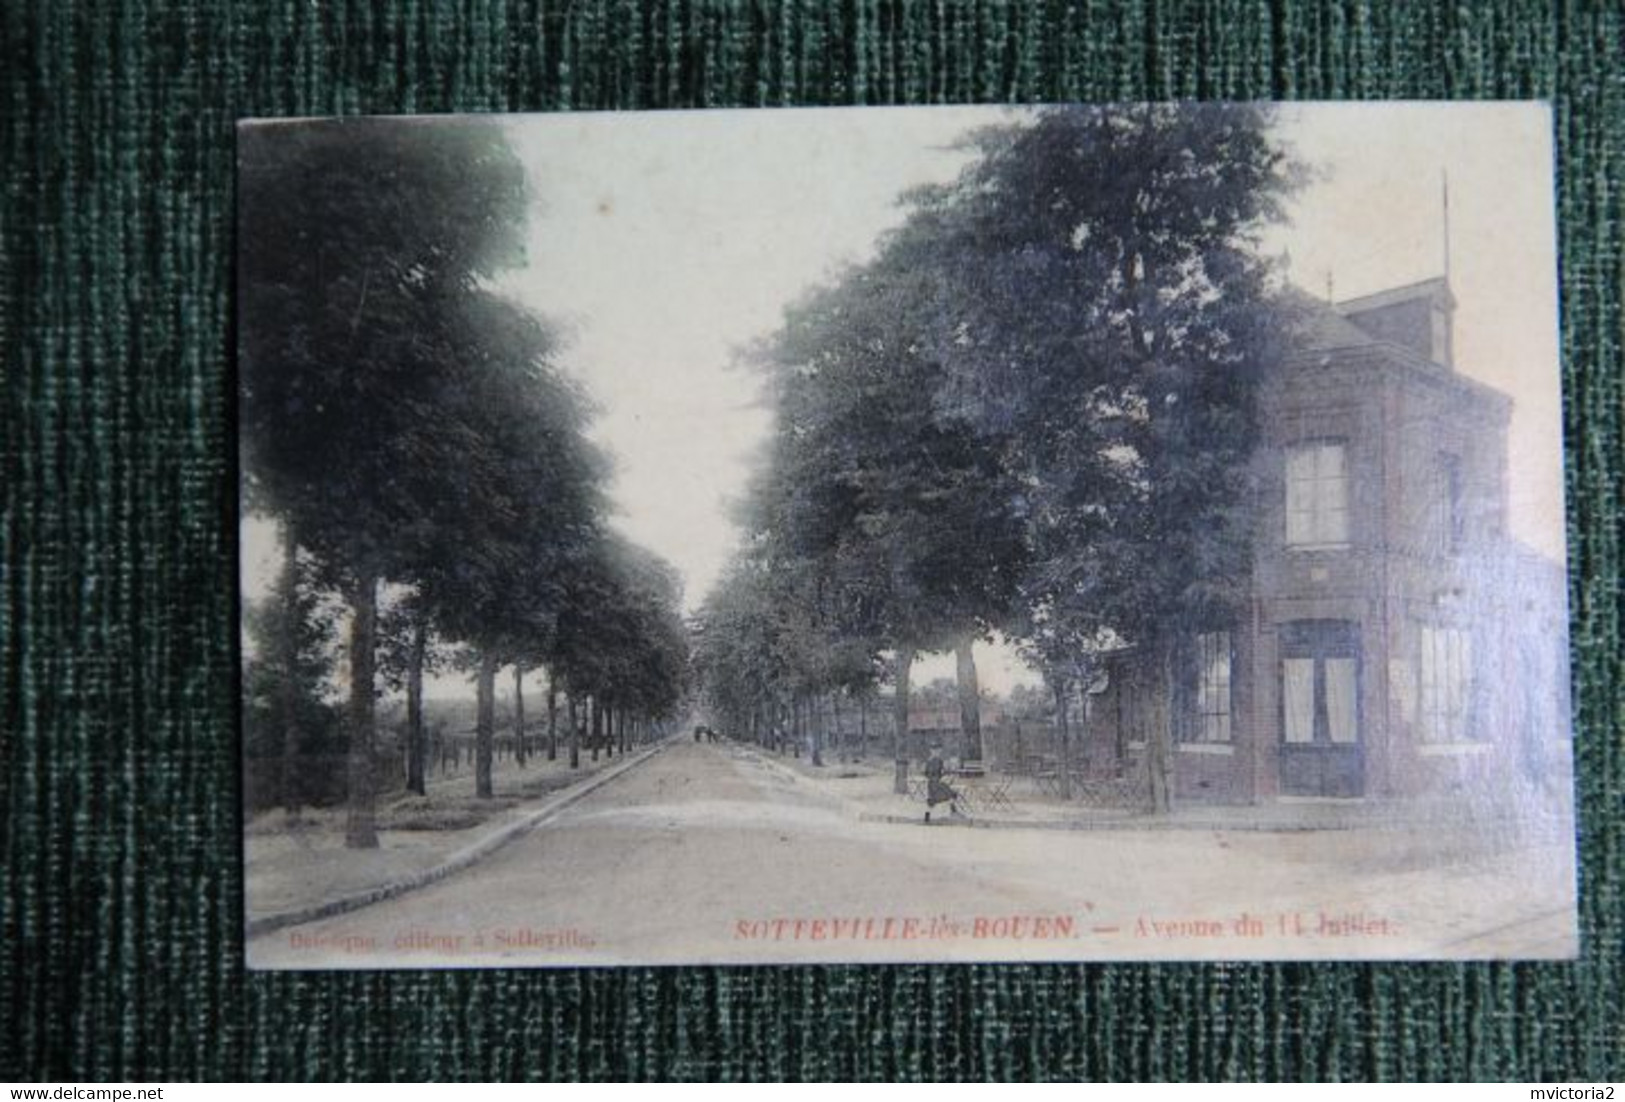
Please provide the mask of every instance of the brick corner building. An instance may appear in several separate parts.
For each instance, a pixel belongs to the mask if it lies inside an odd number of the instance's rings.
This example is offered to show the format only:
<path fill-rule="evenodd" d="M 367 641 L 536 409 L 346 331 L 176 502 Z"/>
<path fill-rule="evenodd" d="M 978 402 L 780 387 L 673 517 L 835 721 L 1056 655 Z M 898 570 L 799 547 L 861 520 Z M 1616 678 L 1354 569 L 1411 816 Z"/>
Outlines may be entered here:
<path fill-rule="evenodd" d="M 1152 734 L 1170 720 L 1174 741 L 1170 774 L 1176 799 L 1252 804 L 1291 797 L 1396 799 L 1506 791 L 1513 783 L 1556 791 L 1569 783 L 1567 614 L 1563 566 L 1514 541 L 1508 533 L 1507 439 L 1512 399 L 1455 371 L 1452 331 L 1455 302 L 1445 279 L 1434 279 L 1333 305 L 1304 298 L 1290 356 L 1261 393 L 1252 578 L 1244 614 L 1224 630 L 1193 630 L 1169 669 L 1154 668 L 1130 647 L 1107 657 L 1107 675 L 1089 697 L 1087 759 L 1092 773 L 1136 769 Z"/>

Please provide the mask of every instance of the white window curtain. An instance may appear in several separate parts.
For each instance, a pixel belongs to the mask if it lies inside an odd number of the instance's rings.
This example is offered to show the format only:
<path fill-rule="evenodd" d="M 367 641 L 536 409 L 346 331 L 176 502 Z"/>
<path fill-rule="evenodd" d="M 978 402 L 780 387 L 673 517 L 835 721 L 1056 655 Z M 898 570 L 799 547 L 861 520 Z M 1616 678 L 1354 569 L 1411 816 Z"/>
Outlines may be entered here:
<path fill-rule="evenodd" d="M 1351 744 L 1357 741 L 1356 712 L 1356 664 L 1353 658 L 1342 657 L 1325 659 L 1326 701 L 1330 742 L 1338 744 Z"/>
<path fill-rule="evenodd" d="M 1309 658 L 1288 658 L 1283 660 L 1283 705 L 1285 726 L 1284 737 L 1287 743 L 1312 743 L 1314 736 L 1314 660 Z"/>

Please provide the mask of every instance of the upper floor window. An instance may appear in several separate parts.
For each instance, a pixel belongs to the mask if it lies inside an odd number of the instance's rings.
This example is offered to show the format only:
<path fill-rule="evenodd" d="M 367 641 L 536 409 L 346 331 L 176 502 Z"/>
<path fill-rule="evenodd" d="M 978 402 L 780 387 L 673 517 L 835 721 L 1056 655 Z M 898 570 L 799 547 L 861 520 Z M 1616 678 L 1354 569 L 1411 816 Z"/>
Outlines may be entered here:
<path fill-rule="evenodd" d="M 1433 499 L 1435 511 L 1434 527 L 1440 551 L 1451 553 L 1460 551 L 1464 529 L 1461 464 L 1457 456 L 1441 452 L 1437 458 L 1435 473 L 1435 490 Z"/>
<path fill-rule="evenodd" d="M 1286 544 L 1293 547 L 1342 546 L 1349 542 L 1349 486 L 1345 445 L 1339 442 L 1320 441 L 1292 446 L 1286 449 Z"/>

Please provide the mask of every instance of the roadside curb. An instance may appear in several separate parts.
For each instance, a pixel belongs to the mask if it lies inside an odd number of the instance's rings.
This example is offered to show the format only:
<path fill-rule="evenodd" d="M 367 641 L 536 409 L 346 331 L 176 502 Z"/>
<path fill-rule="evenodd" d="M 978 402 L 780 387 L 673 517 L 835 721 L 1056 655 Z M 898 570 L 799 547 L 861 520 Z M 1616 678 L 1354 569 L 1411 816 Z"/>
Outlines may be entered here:
<path fill-rule="evenodd" d="M 615 765 L 607 767 L 560 793 L 526 815 L 501 827 L 454 853 L 441 864 L 392 881 L 320 903 L 260 916 L 245 923 L 245 940 L 286 928 L 357 910 L 432 884 L 474 865 L 616 778 L 666 749 L 667 742 L 663 741 Z"/>
<path fill-rule="evenodd" d="M 1313 833 L 1352 830 L 1355 824 L 1295 824 L 1162 820 L 1145 815 L 1128 815 L 1118 818 L 1091 820 L 1016 820 L 979 818 L 937 819 L 925 824 L 921 817 L 868 812 L 859 814 L 860 821 L 929 826 L 946 826 L 975 829 L 1065 831 L 1070 832 L 1113 831 L 1176 831 L 1274 833 Z"/>
<path fill-rule="evenodd" d="M 1093 819 L 1078 818 L 1039 820 L 1020 820 L 980 817 L 959 818 L 935 818 L 926 824 L 922 812 L 912 815 L 873 810 L 873 806 L 829 790 L 820 780 L 779 761 L 760 748 L 741 742 L 734 742 L 746 755 L 840 808 L 859 822 L 985 830 L 1030 830 L 1060 832 L 1222 832 L 1256 834 L 1292 834 L 1337 833 L 1371 829 L 1408 832 L 1427 825 L 1412 821 L 1385 820 L 1378 817 L 1296 821 L 1161 817 L 1145 813 L 1127 812 Z"/>
<path fill-rule="evenodd" d="M 858 822 L 893 822 L 902 826 L 941 826 L 970 827 L 984 831 L 1094 831 L 1098 829 L 1137 829 L 1143 820 L 1138 816 L 1095 823 L 1073 819 L 1051 819 L 1047 821 L 1028 821 L 1024 819 L 933 819 L 926 823 L 923 805 L 918 814 L 892 814 L 870 809 L 852 798 L 825 789 L 818 779 L 777 761 L 759 749 L 739 743 L 745 751 L 780 774 L 814 789 L 823 798 L 841 806 Z"/>
<path fill-rule="evenodd" d="M 1096 823 L 1070 820 L 1042 821 L 1006 820 L 982 818 L 934 819 L 929 823 L 924 820 L 924 811 L 911 815 L 876 812 L 847 796 L 827 791 L 818 780 L 776 760 L 758 748 L 738 743 L 748 754 L 782 775 L 816 790 L 820 796 L 843 807 L 856 821 L 932 827 L 949 826 L 964 828 L 1008 830 L 1013 829 L 1074 830 L 1109 829 L 1132 829 L 1140 823 L 1136 818 Z"/>
<path fill-rule="evenodd" d="M 1148 813 L 1126 813 L 1120 816 L 1091 819 L 1020 820 L 978 818 L 933 820 L 929 825 L 1002 830 L 1035 830 L 1085 832 L 1097 831 L 1262 833 L 1289 834 L 1334 833 L 1368 830 L 1395 832 L 1411 832 L 1421 829 L 1438 829 L 1425 823 L 1402 821 L 1387 822 L 1352 820 L 1291 822 L 1202 819 L 1198 818 L 1159 818 Z M 865 811 L 858 815 L 861 821 L 922 825 L 922 817 Z"/>
<path fill-rule="evenodd" d="M 755 747 L 737 743 L 748 754 L 786 777 L 817 790 L 820 796 L 842 806 L 856 821 L 928 827 L 949 826 L 961 828 L 1002 830 L 1030 829 L 1072 831 L 1145 829 L 1150 825 L 1142 815 L 1100 821 L 1068 820 L 1033 821 L 982 818 L 934 819 L 928 823 L 924 821 L 923 810 L 915 816 L 876 812 L 846 796 L 826 790 L 818 780 L 782 763 Z M 1165 823 L 1151 828 L 1156 829 L 1209 829 L 1183 824 Z"/>

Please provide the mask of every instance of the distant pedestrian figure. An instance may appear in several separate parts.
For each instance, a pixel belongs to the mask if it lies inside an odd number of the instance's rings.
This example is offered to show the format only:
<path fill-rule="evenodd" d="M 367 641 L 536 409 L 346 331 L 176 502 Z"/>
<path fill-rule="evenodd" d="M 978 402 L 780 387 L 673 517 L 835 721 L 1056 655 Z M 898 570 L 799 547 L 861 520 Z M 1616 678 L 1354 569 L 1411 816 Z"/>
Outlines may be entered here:
<path fill-rule="evenodd" d="M 693 730 L 694 740 L 696 743 L 700 743 L 705 735 L 706 729 L 705 725 L 696 725 Z"/>
<path fill-rule="evenodd" d="M 941 803 L 948 803 L 951 815 L 960 816 L 959 802 L 960 794 L 944 779 L 945 764 L 941 755 L 940 746 L 933 745 L 925 765 L 925 775 L 927 783 L 927 808 L 924 821 L 930 822 L 933 807 Z"/>

